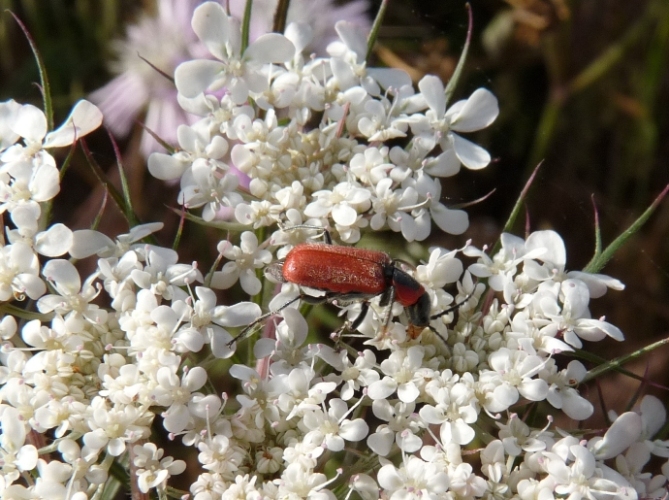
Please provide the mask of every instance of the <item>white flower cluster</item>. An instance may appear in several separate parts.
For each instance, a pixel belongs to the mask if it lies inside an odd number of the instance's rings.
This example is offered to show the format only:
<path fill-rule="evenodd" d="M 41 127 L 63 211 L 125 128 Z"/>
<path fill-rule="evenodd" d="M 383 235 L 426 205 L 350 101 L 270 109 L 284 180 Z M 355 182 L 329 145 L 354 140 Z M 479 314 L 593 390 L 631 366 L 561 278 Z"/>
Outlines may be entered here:
<path fill-rule="evenodd" d="M 554 356 L 582 347 L 581 340 L 624 339 L 618 328 L 589 314 L 589 301 L 623 285 L 608 276 L 567 271 L 564 241 L 554 231 L 538 231 L 523 239 L 505 233 L 494 256 L 469 244 L 458 250 L 435 249 L 415 273 L 435 314 L 459 303 L 457 311 L 439 317 L 414 340 L 400 304 L 390 304 L 390 323 L 377 298 L 356 330 L 329 345 L 307 343 L 308 323 L 296 307 L 283 308 L 281 322 L 268 321 L 275 334 L 254 343 L 254 366 L 233 364 L 228 373 L 240 383 L 235 393 L 216 395 L 200 359 L 232 357 L 230 329 L 248 326 L 262 314 L 258 304 L 217 305 L 216 291 L 239 281 L 247 294 L 257 294 L 263 287 L 255 272 L 273 261 L 270 245 L 278 258 L 316 232 L 308 227 L 279 230 L 262 243 L 251 230 L 241 234 L 239 246 L 223 240 L 217 249 L 228 261 L 221 270 L 204 277 L 197 263 L 183 264 L 174 250 L 140 242 L 162 224 L 143 224 L 114 239 L 92 230 L 73 231 L 59 224 L 42 228 L 41 211 L 59 190 L 59 172 L 45 148 L 68 145 L 100 124 L 99 111 L 83 100 L 62 128 L 46 135 L 46 120 L 34 107 L 0 103 L 0 188 L 2 206 L 14 223 L 2 248 L 0 337 L 0 490 L 6 498 L 97 498 L 103 493 L 114 460 L 128 457 L 137 491 L 167 495 L 167 479 L 186 470 L 186 463 L 168 456 L 150 440 L 153 431 L 164 430 L 175 441 L 173 450 L 198 449 L 189 493 L 196 499 L 448 499 L 659 498 L 665 495 L 669 464 L 656 476 L 644 469 L 654 457 L 669 458 L 669 442 L 654 439 L 667 417 L 658 399 L 646 396 L 637 410 L 610 416 L 613 423 L 603 436 L 581 439 L 564 430 L 531 427 L 514 413 L 523 404 L 540 404 L 580 421 L 592 415 L 593 407 L 577 390 L 587 371 L 578 360 L 561 367 Z M 180 201 L 190 208 L 201 207 L 208 221 L 230 206 L 239 221 L 255 226 L 315 224 L 333 227 L 344 241 L 357 241 L 362 228 L 400 230 L 407 239 L 424 239 L 430 232 L 430 219 L 453 233 L 465 231 L 465 212 L 449 210 L 439 202 L 439 177 L 454 174 L 461 165 L 482 169 L 489 161 L 488 153 L 456 134 L 486 127 L 497 114 L 496 99 L 484 89 L 447 110 L 443 86 L 434 76 L 421 79 L 418 94 L 394 72 L 364 68 L 364 40 L 348 25 L 337 25 L 343 41 L 330 47 L 332 58 L 304 60 L 300 52 L 309 37 L 305 26 L 289 26 L 286 36 L 269 33 L 243 50 L 238 27 L 218 4 L 209 2 L 196 9 L 192 27 L 218 60 L 187 62 L 177 70 L 176 81 L 185 107 L 202 112 L 202 121 L 179 129 L 180 150 L 172 155 L 154 154 L 148 163 L 153 173 L 164 179 L 181 179 Z M 97 256 L 96 270 L 84 279 L 64 254 L 76 259 Z M 273 310 L 298 295 L 296 285 L 287 283 L 269 306 Z M 383 146 L 384 140 L 407 136 L 414 134 L 407 148 Z M 26 297 L 35 300 L 38 313 L 17 308 Z M 349 320 L 360 315 L 360 303 L 344 305 Z M 455 298 L 442 288 L 456 284 Z M 477 261 L 465 268 L 463 256 Z M 429 157 L 438 143 L 441 153 Z"/>
<path fill-rule="evenodd" d="M 243 50 L 239 25 L 218 3 L 208 2 L 196 8 L 191 26 L 216 59 L 189 60 L 176 68 L 175 79 L 181 104 L 189 111 L 203 117 L 196 124 L 179 128 L 179 149 L 172 155 L 156 153 L 149 158 L 149 171 L 160 179 L 181 181 L 180 203 L 190 208 L 204 207 L 203 218 L 208 221 L 220 216 L 225 207 L 233 207 L 237 222 L 257 228 L 279 224 L 294 225 L 305 223 L 334 227 L 343 242 L 357 243 L 362 228 L 379 230 L 387 227 L 402 234 L 407 241 L 422 241 L 430 235 L 432 219 L 443 230 L 456 235 L 465 232 L 469 222 L 465 211 L 450 209 L 440 202 L 441 185 L 437 178 L 455 175 L 462 165 L 471 169 L 482 169 L 491 161 L 488 152 L 457 134 L 486 128 L 498 115 L 497 99 L 486 89 L 477 89 L 470 98 L 448 107 L 442 82 L 434 76 L 426 76 L 417 84 L 420 92 L 416 93 L 407 74 L 397 69 L 365 68 L 366 37 L 347 21 L 335 24 L 342 41 L 329 45 L 330 58 L 305 58 L 301 51 L 312 39 L 308 24 L 289 24 L 285 36 L 275 33 L 264 34 Z M 402 139 L 408 147 L 384 145 L 390 139 Z M 242 187 L 251 196 L 241 197 L 237 188 Z"/>

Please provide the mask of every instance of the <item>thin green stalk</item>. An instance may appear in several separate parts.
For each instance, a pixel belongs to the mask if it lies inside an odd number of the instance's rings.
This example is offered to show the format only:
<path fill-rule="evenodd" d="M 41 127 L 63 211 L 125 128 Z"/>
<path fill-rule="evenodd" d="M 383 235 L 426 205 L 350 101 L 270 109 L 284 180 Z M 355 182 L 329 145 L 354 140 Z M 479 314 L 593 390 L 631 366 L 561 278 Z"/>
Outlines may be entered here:
<path fill-rule="evenodd" d="M 586 265 L 583 271 L 591 273 L 595 273 L 601 270 L 604 266 L 613 256 L 618 249 L 628 241 L 630 237 L 636 233 L 643 225 L 657 208 L 669 191 L 669 186 L 668 184 L 643 214 L 634 222 L 603 251 L 594 255 L 590 262 Z"/>
<path fill-rule="evenodd" d="M 273 31 L 279 33 L 283 33 L 285 30 L 287 19 L 288 10 L 290 5 L 290 0 L 279 0 L 275 13 L 274 17 L 273 26 Z"/>
<path fill-rule="evenodd" d="M 13 12 L 9 11 L 12 16 L 23 32 L 26 38 L 29 43 L 37 64 L 40 76 L 42 97 L 43 97 L 44 111 L 47 121 L 47 130 L 54 130 L 53 103 L 50 84 L 43 59 L 30 33 L 21 21 Z"/>
<path fill-rule="evenodd" d="M 502 230 L 502 233 L 507 232 L 511 232 L 518 216 L 524 204 L 524 202 L 529 192 L 531 186 L 542 163 L 539 163 L 535 168 L 522 190 Z M 501 242 L 499 238 L 490 253 L 490 255 L 494 255 L 501 247 Z"/>
<path fill-rule="evenodd" d="M 83 150 L 86 158 L 91 169 L 98 180 L 102 185 L 104 189 L 108 192 L 112 199 L 126 219 L 130 226 L 131 221 L 127 217 L 126 209 L 123 197 L 115 187 L 108 181 L 104 172 L 94 159 L 91 152 L 86 144 L 85 140 L 81 139 L 82 150 Z"/>
<path fill-rule="evenodd" d="M 243 54 L 249 44 L 250 32 L 250 24 L 253 4 L 253 0 L 246 0 L 245 8 L 242 22 L 241 45 L 241 53 Z"/>
<path fill-rule="evenodd" d="M 121 154 L 117 144 L 112 134 L 108 131 L 109 138 L 112 144 L 115 155 L 120 178 L 124 202 L 124 206 L 126 213 L 126 217 L 131 227 L 137 226 L 139 222 L 133 208 L 129 187 L 121 159 Z"/>
<path fill-rule="evenodd" d="M 367 41 L 367 51 L 365 61 L 369 61 L 370 58 L 379 33 L 380 28 L 385 15 L 386 10 L 390 0 L 382 0 Z"/>
<path fill-rule="evenodd" d="M 469 3 L 465 4 L 468 14 L 468 30 L 464 46 L 457 65 L 445 89 L 446 105 L 448 105 L 464 67 L 470 46 L 473 30 L 473 15 L 471 7 Z"/>
<path fill-rule="evenodd" d="M 588 382 L 612 370 L 621 371 L 621 367 L 625 364 L 653 351 L 658 348 L 663 346 L 669 343 L 669 338 L 665 338 L 631 353 L 606 362 L 589 371 L 581 382 L 582 383 Z M 636 378 L 641 378 L 630 372 L 626 372 Z"/>

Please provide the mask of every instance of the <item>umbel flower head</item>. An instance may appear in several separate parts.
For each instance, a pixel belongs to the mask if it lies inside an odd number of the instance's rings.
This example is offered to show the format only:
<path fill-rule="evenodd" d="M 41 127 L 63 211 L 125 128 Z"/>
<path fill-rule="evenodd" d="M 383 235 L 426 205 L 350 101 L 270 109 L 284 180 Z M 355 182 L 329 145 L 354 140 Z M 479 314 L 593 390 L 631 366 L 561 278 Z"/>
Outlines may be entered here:
<path fill-rule="evenodd" d="M 182 62 L 197 58 L 212 57 L 190 27 L 190 20 L 196 7 L 201 4 L 203 0 L 157 0 L 154 14 L 144 13 L 136 23 L 128 27 L 125 38 L 116 40 L 111 46 L 116 58 L 109 68 L 117 77 L 91 94 L 90 99 L 102 109 L 105 117 L 105 125 L 117 136 L 124 137 L 129 133 L 135 120 L 141 119 L 146 127 L 168 143 L 176 143 L 178 125 L 193 123 L 197 118 L 179 105 L 173 83 L 164 75 L 172 75 L 176 67 Z M 307 49 L 322 54 L 326 44 L 335 37 L 331 19 L 345 19 L 366 28 L 370 25 L 365 13 L 368 7 L 365 0 L 356 0 L 344 6 L 338 6 L 331 0 L 292 0 L 288 15 L 288 20 L 309 23 L 314 31 L 314 43 Z M 250 36 L 253 40 L 271 30 L 273 13 L 276 9 L 277 0 L 255 0 Z M 149 133 L 143 133 L 140 148 L 145 156 L 163 149 Z M 220 4 L 228 6 L 234 19 L 242 19 L 245 0 L 229 0 Z"/>
<path fill-rule="evenodd" d="M 178 251 L 144 241 L 163 226 L 159 223 L 141 224 L 114 238 L 91 229 L 75 230 L 39 222 L 43 208 L 60 190 L 60 177 L 48 147 L 65 146 L 101 124 L 100 111 L 85 100 L 76 105 L 64 128 L 48 133 L 39 110 L 10 101 L 0 104 L 0 190 L 3 210 L 12 220 L 0 265 L 0 300 L 4 306 L 0 320 L 0 487 L 6 498 L 95 498 L 107 490 L 114 464 L 129 464 L 129 489 L 134 493 L 172 494 L 169 479 L 189 469 L 188 495 L 195 499 L 445 499 L 660 498 L 666 491 L 666 476 L 646 469 L 651 460 L 669 458 L 668 443 L 657 437 L 667 415 L 659 399 L 647 395 L 630 412 L 610 415 L 612 426 L 598 434 L 552 427 L 553 417 L 539 422 L 530 415 L 563 413 L 572 420 L 586 420 L 595 410 L 577 386 L 588 375 L 584 363 L 559 356 L 608 337 L 622 342 L 624 334 L 604 318 L 591 318 L 590 301 L 624 285 L 609 276 L 568 270 L 564 239 L 552 230 L 534 231 L 523 238 L 504 233 L 495 252 L 468 242 L 460 249 L 433 248 L 414 271 L 396 260 L 382 268 L 410 273 L 430 311 L 429 328 L 416 332 L 399 300 L 358 290 L 337 295 L 325 284 L 317 290 L 299 289 L 296 283 L 284 282 L 268 305 L 260 306 L 270 283 L 261 273 L 282 280 L 280 261 L 296 246 L 332 233 L 343 243 L 356 243 L 364 231 L 394 230 L 408 241 L 427 239 L 433 226 L 457 235 L 468 229 L 467 213 L 441 203 L 441 182 L 461 169 L 481 170 L 491 161 L 489 153 L 464 136 L 491 125 L 499 112 L 496 97 L 484 88 L 453 104 L 447 102 L 442 82 L 425 75 L 415 87 L 403 71 L 366 67 L 367 35 L 347 21 L 334 25 L 340 39 L 328 45 L 328 57 L 310 57 L 304 53 L 314 34 L 308 25 L 293 22 L 283 33 L 263 33 L 247 44 L 235 19 L 217 2 L 205 2 L 193 10 L 192 30 L 210 54 L 185 61 L 174 72 L 180 104 L 198 119 L 177 128 L 178 150 L 150 155 L 149 171 L 160 179 L 180 181 L 177 201 L 209 223 L 244 229 L 221 238 L 215 263 L 182 262 Z M 330 341 L 311 341 L 309 320 L 300 302 L 336 301 L 347 320 Z M 225 305 L 216 291 L 236 285 L 254 300 Z M 221 395 L 215 388 L 213 365 L 225 366 L 232 382 Z M 247 340 L 235 336 L 264 318 L 264 338 Z M 170 456 L 152 440 L 160 433 L 172 440 L 169 454 L 192 457 L 188 463 Z M 69 258 L 94 260 L 93 271 L 84 276 Z M 225 211 L 237 221 L 220 221 Z"/>

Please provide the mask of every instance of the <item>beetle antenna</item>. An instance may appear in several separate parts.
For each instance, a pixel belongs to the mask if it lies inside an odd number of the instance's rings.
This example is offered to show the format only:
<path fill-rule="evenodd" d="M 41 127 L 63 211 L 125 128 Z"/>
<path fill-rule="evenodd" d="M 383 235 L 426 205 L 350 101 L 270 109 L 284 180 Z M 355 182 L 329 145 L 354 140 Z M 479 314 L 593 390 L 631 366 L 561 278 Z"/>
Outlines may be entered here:
<path fill-rule="evenodd" d="M 474 285 L 474 288 L 464 299 L 450 307 L 434 315 L 430 316 L 430 321 L 438 318 L 458 309 L 463 305 L 470 299 L 471 299 L 476 291 L 476 285 Z"/>
<path fill-rule="evenodd" d="M 300 229 L 310 229 L 320 231 L 324 238 L 326 244 L 332 244 L 332 238 L 329 230 L 327 227 L 307 224 L 298 224 L 291 226 L 286 227 L 281 224 L 277 224 L 280 230 L 286 232 L 291 230 Z"/>

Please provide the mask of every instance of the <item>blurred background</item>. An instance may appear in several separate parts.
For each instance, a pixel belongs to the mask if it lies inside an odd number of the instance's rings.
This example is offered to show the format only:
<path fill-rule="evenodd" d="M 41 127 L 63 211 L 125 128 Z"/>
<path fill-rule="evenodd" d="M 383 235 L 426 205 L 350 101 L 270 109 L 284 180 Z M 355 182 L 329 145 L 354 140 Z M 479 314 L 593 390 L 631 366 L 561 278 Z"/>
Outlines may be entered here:
<path fill-rule="evenodd" d="M 480 86 L 488 87 L 499 99 L 501 112 L 497 121 L 485 131 L 469 137 L 492 153 L 494 163 L 480 172 L 463 172 L 443 181 L 443 195 L 449 205 L 465 204 L 496 190 L 486 200 L 468 208 L 471 225 L 465 236 L 453 237 L 434 233 L 429 243 L 455 248 L 471 238 L 476 245 L 493 245 L 531 171 L 543 161 L 514 233 L 553 228 L 563 236 L 567 247 L 569 269 L 582 269 L 593 255 L 595 209 L 599 215 L 604 247 L 623 231 L 646 209 L 669 181 L 669 0 L 472 0 L 474 30 L 469 57 L 454 99 L 464 99 Z M 124 38 L 128 27 L 157 11 L 154 0 L 0 0 L 3 12 L 0 28 L 0 100 L 12 99 L 41 106 L 38 71 L 28 43 L 7 8 L 22 19 L 40 51 L 49 73 L 58 124 L 74 102 L 107 84 L 116 74 L 109 71 L 120 52 L 112 41 Z M 607 340 L 597 345 L 597 354 L 612 359 L 669 335 L 669 200 L 665 200 L 643 229 L 631 239 L 602 272 L 620 278 L 628 288 L 593 301 L 593 316 L 607 315 L 607 320 L 621 327 L 628 340 L 622 344 Z M 465 41 L 469 16 L 462 0 L 390 0 L 372 64 L 405 68 L 417 82 L 427 72 L 449 80 Z M 176 207 L 177 186 L 166 186 L 148 175 L 140 146 L 142 113 L 131 117 L 128 135 L 117 138 L 132 190 L 135 209 L 144 221 L 163 220 L 167 225 L 160 242 L 169 247 L 179 219 L 168 207 Z M 55 218 L 76 229 L 89 227 L 102 205 L 102 190 L 79 150 L 67 174 L 54 211 Z M 220 236 L 189 224 L 182 242 L 182 261 L 197 259 L 212 263 Z M 665 346 L 626 367 L 661 386 L 667 386 L 669 349 Z M 642 382 L 618 374 L 604 382 L 605 405 L 620 411 Z M 87 140 L 94 157 L 111 179 L 118 179 L 115 156 L 108 136 L 101 130 Z M 127 228 L 110 201 L 106 207 L 100 229 L 110 234 L 126 233 Z M 380 2 L 371 0 L 361 13 L 370 24 Z M 665 389 L 645 386 L 646 390 L 667 401 Z"/>

